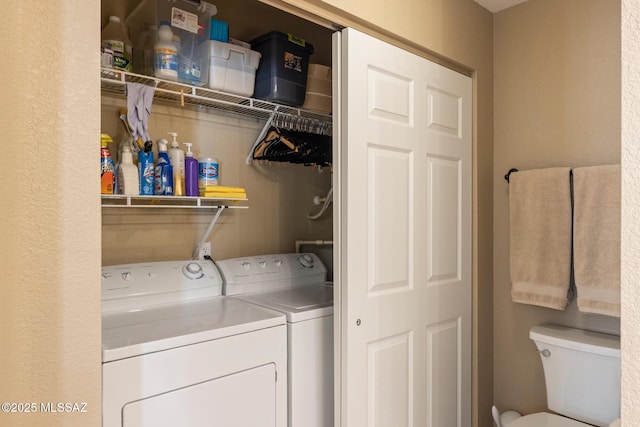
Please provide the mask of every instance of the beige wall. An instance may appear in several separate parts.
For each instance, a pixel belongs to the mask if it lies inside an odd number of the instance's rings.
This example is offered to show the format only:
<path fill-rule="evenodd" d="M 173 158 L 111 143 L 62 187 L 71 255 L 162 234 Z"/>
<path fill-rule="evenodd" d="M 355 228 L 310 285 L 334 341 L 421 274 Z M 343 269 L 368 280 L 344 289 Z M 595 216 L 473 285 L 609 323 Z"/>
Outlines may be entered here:
<path fill-rule="evenodd" d="M 0 397 L 1 402 L 36 403 L 37 413 L 0 413 L 0 426 L 99 426 L 101 421 L 100 324 L 100 215 L 97 174 L 97 143 L 99 136 L 99 102 L 98 55 L 88 54 L 96 51 L 99 41 L 95 25 L 99 18 L 98 2 L 6 0 L 0 19 L 0 42 L 3 94 L 0 120 L 4 143 L 0 160 L 0 237 Z M 49 402 L 87 403 L 86 413 L 42 413 L 39 404 Z"/>
<path fill-rule="evenodd" d="M 620 159 L 620 2 L 609 0 L 534 0 L 496 14 L 494 32 L 495 83 L 494 204 L 494 400 L 501 410 L 512 409 L 526 413 L 546 409 L 546 397 L 541 363 L 528 336 L 528 329 L 537 324 L 546 322 L 619 333 L 619 320 L 606 316 L 584 315 L 577 311 L 574 301 L 565 312 L 513 303 L 510 298 L 509 264 L 508 185 L 503 176 L 512 167 L 522 169 L 619 163 Z"/>
<path fill-rule="evenodd" d="M 625 426 L 633 426 L 640 418 L 640 343 L 638 329 L 640 322 L 640 288 L 637 284 L 640 280 L 640 216 L 640 153 L 640 102 L 640 35 L 637 24 L 640 20 L 640 4 L 635 0 L 622 0 L 622 162 L 622 317 L 621 321 L 622 343 L 622 400 L 621 405 L 622 417 Z"/>

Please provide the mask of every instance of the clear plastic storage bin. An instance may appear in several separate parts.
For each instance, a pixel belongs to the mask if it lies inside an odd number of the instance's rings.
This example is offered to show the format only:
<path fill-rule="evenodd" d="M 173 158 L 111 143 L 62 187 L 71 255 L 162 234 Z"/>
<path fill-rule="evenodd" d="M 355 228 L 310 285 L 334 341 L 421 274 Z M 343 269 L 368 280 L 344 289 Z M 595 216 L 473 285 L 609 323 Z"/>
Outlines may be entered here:
<path fill-rule="evenodd" d="M 200 51 L 201 44 L 209 39 L 212 16 L 217 13 L 217 8 L 212 4 L 202 1 L 195 2 L 188 0 L 142 0 L 126 19 L 125 22 L 129 29 L 129 35 L 132 41 L 134 50 L 133 55 L 143 54 L 150 26 L 159 26 L 162 21 L 169 22 L 174 36 L 174 40 L 178 49 L 178 80 L 192 85 L 202 85 L 206 83 L 208 63 L 208 58 L 201 58 Z M 146 69 L 145 73 L 150 74 Z"/>

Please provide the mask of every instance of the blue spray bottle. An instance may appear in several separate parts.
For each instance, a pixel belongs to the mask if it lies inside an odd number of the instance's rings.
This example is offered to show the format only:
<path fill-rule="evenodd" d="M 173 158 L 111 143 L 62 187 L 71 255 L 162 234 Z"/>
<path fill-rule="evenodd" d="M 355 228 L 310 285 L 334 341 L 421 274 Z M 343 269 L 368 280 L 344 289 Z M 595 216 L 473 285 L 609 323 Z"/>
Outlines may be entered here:
<path fill-rule="evenodd" d="M 152 147 L 152 141 L 149 140 L 144 143 L 144 149 L 138 152 L 138 158 L 139 182 L 140 189 L 139 194 L 142 195 L 154 195 L 154 161 Z"/>
<path fill-rule="evenodd" d="M 165 139 L 160 139 L 157 141 L 158 149 L 158 160 L 155 169 L 155 178 L 154 195 L 174 195 L 173 186 L 173 169 L 170 163 L 170 159 L 167 151 L 168 141 Z"/>

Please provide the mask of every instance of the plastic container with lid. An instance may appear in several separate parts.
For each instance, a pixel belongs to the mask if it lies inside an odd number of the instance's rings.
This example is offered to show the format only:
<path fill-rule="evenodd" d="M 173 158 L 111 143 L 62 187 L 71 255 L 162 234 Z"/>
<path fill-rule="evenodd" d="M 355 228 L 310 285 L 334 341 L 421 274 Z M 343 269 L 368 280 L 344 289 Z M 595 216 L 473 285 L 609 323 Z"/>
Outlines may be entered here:
<path fill-rule="evenodd" d="M 213 89 L 245 96 L 251 96 L 254 92 L 256 76 L 256 70 L 260 62 L 261 54 L 241 45 L 212 40 L 204 42 L 201 46 L 201 53 L 203 58 L 209 62 L 208 75 L 205 80 L 208 86 Z"/>
<path fill-rule="evenodd" d="M 309 57 L 314 51 L 313 45 L 301 39 L 290 34 L 286 34 L 276 31 L 272 31 L 250 42 L 252 49 L 260 53 L 262 57 L 256 75 L 254 97 L 261 99 L 298 107 L 304 103 L 309 62 Z"/>
<path fill-rule="evenodd" d="M 113 68 L 120 69 L 127 71 L 132 71 L 132 65 L 131 61 L 132 55 L 132 44 L 127 35 L 119 17 L 117 16 L 110 16 L 108 23 L 102 31 L 101 36 L 101 46 L 103 50 L 107 49 L 113 52 Z"/>
<path fill-rule="evenodd" d="M 132 12 L 127 16 L 126 21 L 131 37 L 135 45 L 143 37 L 145 29 L 150 25 L 158 25 L 163 21 L 168 22 L 173 35 L 174 45 L 177 40 L 182 46 L 178 49 L 178 68 L 181 63 L 185 66 L 185 81 L 180 76 L 180 67 L 178 71 L 178 80 L 197 85 L 203 84 L 200 79 L 194 80 L 194 76 L 198 73 L 198 68 L 201 75 L 205 73 L 204 67 L 206 63 L 193 56 L 191 51 L 187 47 L 190 43 L 196 47 L 208 39 L 212 16 L 217 13 L 217 8 L 212 4 L 202 1 L 180 0 L 141 0 Z M 200 53 L 197 48 L 195 54 Z"/>

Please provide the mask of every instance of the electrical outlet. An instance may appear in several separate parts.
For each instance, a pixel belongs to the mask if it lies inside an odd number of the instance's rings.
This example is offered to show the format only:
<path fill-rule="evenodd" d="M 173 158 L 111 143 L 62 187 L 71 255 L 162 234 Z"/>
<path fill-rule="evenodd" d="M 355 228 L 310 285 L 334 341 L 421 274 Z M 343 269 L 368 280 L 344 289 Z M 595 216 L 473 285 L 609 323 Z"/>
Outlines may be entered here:
<path fill-rule="evenodd" d="M 201 247 L 200 249 L 199 258 L 201 260 L 203 260 L 205 256 L 211 256 L 211 243 L 209 242 L 204 242 Z"/>

